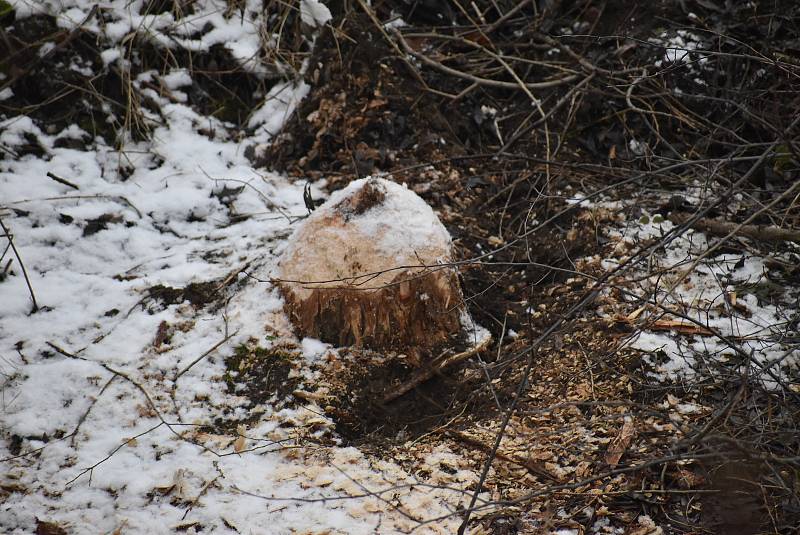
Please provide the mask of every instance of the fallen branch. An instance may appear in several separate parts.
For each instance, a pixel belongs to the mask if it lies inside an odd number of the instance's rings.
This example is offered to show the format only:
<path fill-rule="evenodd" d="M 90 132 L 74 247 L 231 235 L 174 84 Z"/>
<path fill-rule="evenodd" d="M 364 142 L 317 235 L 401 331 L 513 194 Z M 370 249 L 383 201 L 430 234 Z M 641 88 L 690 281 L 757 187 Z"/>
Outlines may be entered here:
<path fill-rule="evenodd" d="M 787 241 L 796 242 L 800 242 L 800 230 L 763 225 L 740 225 L 736 223 L 708 218 L 702 218 L 695 221 L 690 224 L 691 228 L 709 233 L 714 235 L 725 236 L 735 231 L 736 235 L 743 236 L 758 241 L 781 242 Z M 679 213 L 671 213 L 667 218 L 675 224 L 682 224 L 691 218 L 690 214 L 678 212 Z"/>
<path fill-rule="evenodd" d="M 382 400 L 383 405 L 389 403 L 430 379 L 441 371 L 450 366 L 466 359 L 486 349 L 492 340 L 491 336 L 487 336 L 484 340 L 467 350 L 448 357 L 442 357 L 436 360 L 429 365 L 419 370 L 407 381 L 401 384 L 386 394 Z"/>
<path fill-rule="evenodd" d="M 37 312 L 39 309 L 32 286 L 23 262 L 13 241 L 13 237 L 0 217 L 0 226 L 6 238 L 7 238 L 16 258 L 19 263 L 26 283 L 33 303 L 33 313 Z"/>
<path fill-rule="evenodd" d="M 644 330 L 657 331 L 675 332 L 679 334 L 688 335 L 715 336 L 715 334 L 712 330 L 696 324 L 688 322 L 683 319 L 674 320 L 670 319 L 657 319 L 659 320 L 646 321 L 640 328 Z M 614 317 L 614 322 L 630 325 L 637 325 L 635 317 L 618 315 Z"/>

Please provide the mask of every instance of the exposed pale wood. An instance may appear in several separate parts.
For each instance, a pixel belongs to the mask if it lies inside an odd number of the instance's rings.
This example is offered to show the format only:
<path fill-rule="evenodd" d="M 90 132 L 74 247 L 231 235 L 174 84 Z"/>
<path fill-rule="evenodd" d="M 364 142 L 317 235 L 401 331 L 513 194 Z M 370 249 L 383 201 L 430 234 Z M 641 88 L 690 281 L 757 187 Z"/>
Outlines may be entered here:
<path fill-rule="evenodd" d="M 456 271 L 452 264 L 452 246 L 449 235 L 430 209 L 412 192 L 383 180 L 371 179 L 346 197 L 315 211 L 292 236 L 292 244 L 282 257 L 275 282 L 283 294 L 290 319 L 301 336 L 313 337 L 340 346 L 355 346 L 376 349 L 413 349 L 425 354 L 440 345 L 449 344 L 460 331 L 463 300 Z M 411 245 L 402 237 L 405 217 L 419 217 L 420 205 L 430 211 L 431 226 L 439 226 Z M 375 216 L 372 209 L 380 210 L 387 202 L 393 207 L 385 215 Z M 388 217 L 398 220 L 386 225 L 375 221 L 375 217 Z M 406 214 L 403 206 L 415 204 Z M 407 237 L 413 242 L 417 234 Z"/>

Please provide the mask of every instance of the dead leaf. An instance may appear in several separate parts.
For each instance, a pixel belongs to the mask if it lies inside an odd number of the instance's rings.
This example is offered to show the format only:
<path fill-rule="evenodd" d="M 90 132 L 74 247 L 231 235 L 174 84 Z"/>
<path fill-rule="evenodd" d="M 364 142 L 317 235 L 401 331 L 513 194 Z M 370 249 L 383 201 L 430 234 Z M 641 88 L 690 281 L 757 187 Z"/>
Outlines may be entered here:
<path fill-rule="evenodd" d="M 137 404 L 136 408 L 138 415 L 143 418 L 146 417 L 154 417 L 157 415 L 153 408 L 149 405 Z"/>
<path fill-rule="evenodd" d="M 169 484 L 171 485 L 163 486 L 157 486 L 153 488 L 153 491 L 163 496 L 169 495 L 175 488 L 177 486 L 174 484 Z"/>
<path fill-rule="evenodd" d="M 643 306 L 637 309 L 629 314 L 626 318 L 626 321 L 631 322 L 635 321 L 641 314 L 645 309 L 645 307 Z"/>
<path fill-rule="evenodd" d="M 369 101 L 365 107 L 366 108 L 362 110 L 362 112 L 368 110 L 381 107 L 387 105 L 388 101 L 384 99 L 374 99 L 370 101 Z"/>
<path fill-rule="evenodd" d="M 677 481 L 679 486 L 684 489 L 692 489 L 697 488 L 705 483 L 705 479 L 700 475 L 693 472 L 687 469 L 679 468 L 674 476 Z"/>
<path fill-rule="evenodd" d="M 625 451 L 626 451 L 632 439 L 635 435 L 635 427 L 633 418 L 627 416 L 619 433 L 610 443 L 605 456 L 606 463 L 612 468 L 616 467 Z"/>
<path fill-rule="evenodd" d="M 292 392 L 292 395 L 298 398 L 308 401 L 327 401 L 331 397 L 323 393 L 317 392 L 309 392 L 301 390 L 296 390 Z"/>
<path fill-rule="evenodd" d="M 200 432 L 195 437 L 197 441 L 202 443 L 211 442 L 216 444 L 220 449 L 224 449 L 230 446 L 235 439 L 227 435 L 219 435 L 210 433 Z"/>
<path fill-rule="evenodd" d="M 591 463 L 587 461 L 580 461 L 577 466 L 575 473 L 579 478 L 583 479 L 589 476 L 591 472 Z"/>
<path fill-rule="evenodd" d="M 643 515 L 637 519 L 637 524 L 628 527 L 625 532 L 625 535 L 663 535 L 663 529 L 655 525 L 655 524 L 649 516 Z"/>
<path fill-rule="evenodd" d="M 235 452 L 239 453 L 245 449 L 246 443 L 246 437 L 244 436 L 246 432 L 246 425 L 238 425 L 237 430 L 238 438 L 234 442 L 233 447 Z"/>
<path fill-rule="evenodd" d="M 55 523 L 43 521 L 37 518 L 36 519 L 36 528 L 35 535 L 67 535 L 67 531 Z"/>
<path fill-rule="evenodd" d="M 159 325 L 153 342 L 152 344 L 154 348 L 158 348 L 169 340 L 169 325 L 167 321 L 162 321 Z"/>

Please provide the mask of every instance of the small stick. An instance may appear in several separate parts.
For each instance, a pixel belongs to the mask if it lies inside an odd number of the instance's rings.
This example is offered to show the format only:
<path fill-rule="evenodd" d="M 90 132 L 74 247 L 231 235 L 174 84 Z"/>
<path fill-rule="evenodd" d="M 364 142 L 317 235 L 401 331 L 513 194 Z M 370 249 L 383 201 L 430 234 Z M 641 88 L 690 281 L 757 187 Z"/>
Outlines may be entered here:
<path fill-rule="evenodd" d="M 73 183 L 65 179 L 58 176 L 51 172 L 46 172 L 46 176 L 52 179 L 57 182 L 72 188 L 79 191 L 79 187 Z"/>
<path fill-rule="evenodd" d="M 228 335 L 201 355 L 195 359 L 193 361 L 180 371 L 178 372 L 173 381 L 175 382 L 185 373 L 201 360 L 217 349 L 234 336 L 238 333 L 238 330 L 233 333 Z"/>
<path fill-rule="evenodd" d="M 382 404 L 389 403 L 430 379 L 436 374 L 447 367 L 462 361 L 486 349 L 491 342 L 492 336 L 487 336 L 482 342 L 465 351 L 440 360 L 418 371 L 407 381 L 392 390 L 383 397 Z"/>
<path fill-rule="evenodd" d="M 4 259 L 7 253 L 10 248 L 10 242 L 9 242 L 3 252 L 0 256 L 0 263 Z M 9 259 L 9 262 L 4 272 L 4 274 L 7 272 L 10 267 L 11 263 L 14 259 Z"/>
<path fill-rule="evenodd" d="M 496 30 L 500 26 L 507 20 L 513 16 L 523 8 L 529 4 L 532 0 L 524 0 L 513 8 L 504 14 L 487 28 L 485 29 L 485 33 L 490 33 Z"/>
<path fill-rule="evenodd" d="M 5 205 L 4 207 L 28 203 L 46 201 L 72 200 L 83 199 L 108 199 L 116 202 L 120 202 L 125 204 L 135 212 L 139 218 L 143 218 L 141 211 L 129 200 L 125 196 L 105 195 L 66 195 L 62 196 L 43 198 L 24 199 L 11 202 Z"/>
<path fill-rule="evenodd" d="M 3 231 L 6 238 L 7 238 L 20 266 L 30 294 L 33 304 L 33 308 L 32 313 L 36 313 L 39 309 L 31 283 L 28 276 L 27 271 L 15 245 L 11 233 L 5 225 L 1 217 L 0 218 L 0 227 Z"/>

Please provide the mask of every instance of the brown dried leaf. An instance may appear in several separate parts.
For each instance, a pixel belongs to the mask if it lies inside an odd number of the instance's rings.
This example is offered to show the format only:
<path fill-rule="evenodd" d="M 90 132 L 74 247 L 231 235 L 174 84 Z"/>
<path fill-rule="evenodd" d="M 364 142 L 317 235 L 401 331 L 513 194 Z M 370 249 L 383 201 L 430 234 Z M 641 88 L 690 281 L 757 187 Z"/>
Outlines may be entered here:
<path fill-rule="evenodd" d="M 683 468 L 679 468 L 675 476 L 679 486 L 684 489 L 690 489 L 697 488 L 706 482 L 704 477 L 698 474 Z"/>
<path fill-rule="evenodd" d="M 235 452 L 239 453 L 245 449 L 246 443 L 246 437 L 244 436 L 246 432 L 246 426 L 242 425 L 238 425 L 237 430 L 238 438 L 234 442 L 233 447 Z"/>
<path fill-rule="evenodd" d="M 159 325 L 152 345 L 154 348 L 158 348 L 166 342 L 169 338 L 169 323 L 163 320 Z"/>
<path fill-rule="evenodd" d="M 376 98 L 369 101 L 361 112 L 384 106 L 389 102 L 387 100 L 383 99 Z"/>
<path fill-rule="evenodd" d="M 605 457 L 606 463 L 612 468 L 616 467 L 625 451 L 626 451 L 631 441 L 635 435 L 635 427 L 633 418 L 627 416 L 619 433 L 611 442 L 608 447 Z"/>
<path fill-rule="evenodd" d="M 36 517 L 36 528 L 35 535 L 67 535 L 67 531 L 56 523 L 48 522 L 40 520 Z"/>
<path fill-rule="evenodd" d="M 170 494 L 176 488 L 176 484 L 171 484 L 167 486 L 158 486 L 153 488 L 154 491 L 159 494 L 165 496 Z"/>
<path fill-rule="evenodd" d="M 637 520 L 637 524 L 632 525 L 627 528 L 624 535 L 663 535 L 663 530 L 659 527 L 647 516 L 640 516 Z"/>
<path fill-rule="evenodd" d="M 591 472 L 591 463 L 587 461 L 580 461 L 577 466 L 575 473 L 577 477 L 583 479 L 589 476 Z"/>

